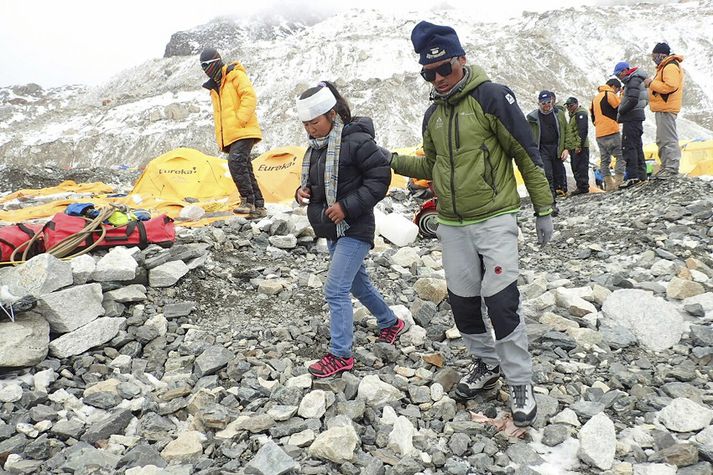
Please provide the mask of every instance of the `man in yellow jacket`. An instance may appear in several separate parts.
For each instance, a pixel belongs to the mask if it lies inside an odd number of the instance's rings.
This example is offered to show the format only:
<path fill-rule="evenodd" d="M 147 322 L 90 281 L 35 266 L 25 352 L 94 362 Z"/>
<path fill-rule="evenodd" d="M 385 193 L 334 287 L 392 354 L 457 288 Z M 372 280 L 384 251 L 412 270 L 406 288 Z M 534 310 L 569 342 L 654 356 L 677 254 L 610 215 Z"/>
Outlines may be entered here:
<path fill-rule="evenodd" d="M 659 151 L 661 169 L 655 178 L 666 178 L 678 174 L 681 155 L 678 139 L 676 124 L 677 115 L 680 111 L 682 102 L 684 79 L 684 73 L 680 65 L 683 60 L 681 55 L 672 54 L 670 47 L 667 43 L 657 43 L 652 52 L 652 59 L 657 66 L 656 75 L 652 78 L 647 78 L 643 83 L 649 90 L 649 103 L 651 111 L 655 113 L 656 125 L 656 141 Z"/>
<path fill-rule="evenodd" d="M 622 159 L 622 140 L 619 125 L 617 121 L 617 114 L 620 101 L 618 94 L 621 88 L 620 80 L 611 77 L 604 85 L 598 87 L 598 93 L 593 99 L 590 108 L 590 116 L 595 128 L 597 143 L 600 153 L 600 168 L 606 187 L 606 191 L 615 191 L 623 180 L 625 165 Z M 612 156 L 616 158 L 615 169 L 615 176 L 611 177 L 610 165 Z"/>
<path fill-rule="evenodd" d="M 214 114 L 216 140 L 219 148 L 228 155 L 229 170 L 241 197 L 241 203 L 233 212 L 240 214 L 247 214 L 251 217 L 263 217 L 267 215 L 262 194 L 254 174 L 250 157 L 252 148 L 262 137 L 256 114 L 257 96 L 245 69 L 240 62 L 236 61 L 228 65 L 224 64 L 220 55 L 215 48 L 205 48 L 200 55 L 201 67 L 210 79 L 202 86 L 210 91 Z"/>

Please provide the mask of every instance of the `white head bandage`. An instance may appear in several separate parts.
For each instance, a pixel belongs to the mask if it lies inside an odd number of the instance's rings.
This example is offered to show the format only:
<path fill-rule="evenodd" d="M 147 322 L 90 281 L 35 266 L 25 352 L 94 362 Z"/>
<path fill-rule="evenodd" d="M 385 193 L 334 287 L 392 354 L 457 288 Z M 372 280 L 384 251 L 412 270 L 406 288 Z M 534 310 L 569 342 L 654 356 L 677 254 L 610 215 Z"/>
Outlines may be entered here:
<path fill-rule="evenodd" d="M 316 93 L 309 97 L 302 99 L 297 98 L 296 107 L 299 119 L 303 122 L 309 121 L 321 115 L 326 113 L 336 105 L 336 99 L 328 87 L 325 86 L 319 89 Z"/>

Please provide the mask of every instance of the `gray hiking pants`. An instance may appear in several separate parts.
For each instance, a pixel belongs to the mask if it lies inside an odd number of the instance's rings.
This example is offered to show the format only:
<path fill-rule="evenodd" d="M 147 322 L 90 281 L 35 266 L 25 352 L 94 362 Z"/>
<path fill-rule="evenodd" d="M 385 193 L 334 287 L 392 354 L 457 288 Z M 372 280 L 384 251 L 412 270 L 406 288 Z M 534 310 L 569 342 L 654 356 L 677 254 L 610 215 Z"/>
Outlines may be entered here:
<path fill-rule="evenodd" d="M 669 112 L 655 112 L 656 128 L 656 143 L 658 147 L 658 151 L 661 164 L 661 168 L 675 173 L 679 173 L 679 168 L 681 156 L 676 125 L 677 113 Z"/>
<path fill-rule="evenodd" d="M 603 177 L 611 175 L 610 169 L 611 159 L 612 155 L 616 158 L 615 171 L 615 175 L 624 175 L 625 169 L 625 163 L 622 157 L 622 151 L 621 142 L 622 144 L 621 134 L 617 132 L 617 133 L 597 138 L 597 143 L 600 153 L 600 169 Z"/>
<path fill-rule="evenodd" d="M 443 262 L 448 288 L 449 299 L 456 324 L 470 353 L 480 358 L 490 366 L 500 365 L 508 384 L 518 385 L 532 383 L 532 364 L 525 324 L 521 317 L 520 296 L 517 286 L 519 271 L 517 242 L 518 230 L 515 214 L 505 214 L 480 223 L 464 226 L 451 226 L 439 224 L 437 234 L 443 248 Z M 486 327 L 484 313 L 488 315 L 491 329 Z"/>

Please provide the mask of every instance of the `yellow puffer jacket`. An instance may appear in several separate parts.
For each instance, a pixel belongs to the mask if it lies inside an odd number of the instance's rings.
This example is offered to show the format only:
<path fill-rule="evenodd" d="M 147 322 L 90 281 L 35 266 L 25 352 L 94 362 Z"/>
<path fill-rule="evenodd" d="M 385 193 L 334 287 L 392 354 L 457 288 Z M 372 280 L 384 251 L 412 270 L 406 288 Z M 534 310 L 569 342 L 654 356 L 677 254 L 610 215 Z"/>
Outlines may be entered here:
<path fill-rule="evenodd" d="M 240 62 L 236 61 L 223 67 L 220 86 L 212 79 L 202 85 L 210 91 L 214 114 L 215 134 L 218 146 L 222 151 L 227 153 L 230 145 L 240 139 L 251 139 L 262 140 L 262 135 L 258 122 L 256 112 L 257 99 L 255 91 L 245 69 Z"/>
<path fill-rule="evenodd" d="M 592 122 L 595 126 L 596 136 L 598 138 L 611 135 L 619 132 L 619 125 L 617 121 L 617 111 L 620 104 L 620 97 L 614 92 L 613 88 L 607 85 L 598 86 L 598 93 L 594 98 L 590 107 L 590 114 Z"/>
<path fill-rule="evenodd" d="M 671 112 L 676 113 L 680 112 L 682 101 L 684 78 L 684 73 L 680 65 L 683 60 L 682 55 L 670 55 L 661 62 L 657 67 L 656 74 L 649 87 L 649 98 L 650 110 L 653 112 Z"/>

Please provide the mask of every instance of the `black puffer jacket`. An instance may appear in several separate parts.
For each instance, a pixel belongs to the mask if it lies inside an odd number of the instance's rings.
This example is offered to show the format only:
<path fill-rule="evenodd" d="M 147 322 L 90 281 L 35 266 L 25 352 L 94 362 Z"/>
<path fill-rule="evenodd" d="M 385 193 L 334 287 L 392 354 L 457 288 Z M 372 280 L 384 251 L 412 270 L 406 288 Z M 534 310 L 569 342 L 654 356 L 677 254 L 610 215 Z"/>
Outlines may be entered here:
<path fill-rule="evenodd" d="M 632 122 L 641 122 L 645 120 L 645 108 L 648 103 L 648 91 L 643 85 L 643 81 L 648 75 L 636 67 L 634 71 L 623 79 L 624 89 L 622 96 L 621 103 L 618 109 L 618 115 L 617 120 L 619 123 Z"/>
<path fill-rule="evenodd" d="M 367 117 L 356 117 L 343 127 L 339 166 L 337 199 L 346 215 L 345 221 L 351 226 L 346 232 L 346 236 L 368 242 L 373 245 L 375 226 L 373 207 L 386 196 L 391 179 L 391 169 L 388 162 L 389 152 L 377 145 L 374 139 L 375 132 L 372 120 Z M 311 189 L 311 196 L 307 215 L 316 235 L 332 240 L 336 240 L 336 226 L 324 213 L 327 207 L 324 185 L 324 171 L 327 147 L 317 150 L 312 150 L 308 185 Z"/>

